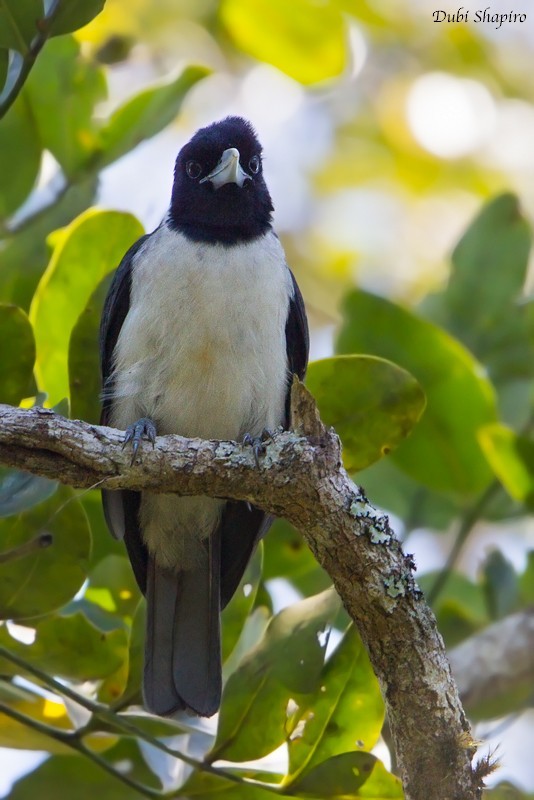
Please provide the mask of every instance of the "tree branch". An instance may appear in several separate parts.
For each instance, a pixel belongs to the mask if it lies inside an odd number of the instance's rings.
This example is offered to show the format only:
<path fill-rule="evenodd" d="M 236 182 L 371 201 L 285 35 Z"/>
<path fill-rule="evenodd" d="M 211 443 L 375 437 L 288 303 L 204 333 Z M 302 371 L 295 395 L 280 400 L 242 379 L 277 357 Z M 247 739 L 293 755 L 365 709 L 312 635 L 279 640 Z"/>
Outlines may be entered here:
<path fill-rule="evenodd" d="M 450 653 L 451 666 L 457 681 L 462 700 L 468 709 L 476 714 L 479 709 L 492 712 L 493 717 L 509 712 L 520 705 L 521 701 L 532 696 L 532 688 L 534 680 L 534 606 L 499 620 L 455 647 Z"/>
<path fill-rule="evenodd" d="M 158 437 L 154 448 L 144 444 L 141 462 L 130 465 L 131 451 L 122 449 L 122 432 L 64 418 L 39 407 L 27 411 L 0 405 L 0 462 L 83 489 L 98 484 L 110 489 L 123 488 L 190 495 L 203 494 L 249 501 L 269 512 L 286 519 L 300 530 L 321 566 L 326 569 L 364 641 L 384 696 L 394 746 L 407 800 L 427 800 L 431 791 L 433 800 L 478 800 L 481 796 L 481 771 L 470 764 L 476 750 L 433 616 L 413 579 L 414 562 L 411 556 L 405 556 L 385 517 L 377 513 L 343 469 L 338 436 L 321 423 L 313 398 L 302 385 L 295 381 L 292 394 L 293 431 L 276 434 L 257 468 L 252 451 L 233 442 L 205 441 L 174 436 Z"/>

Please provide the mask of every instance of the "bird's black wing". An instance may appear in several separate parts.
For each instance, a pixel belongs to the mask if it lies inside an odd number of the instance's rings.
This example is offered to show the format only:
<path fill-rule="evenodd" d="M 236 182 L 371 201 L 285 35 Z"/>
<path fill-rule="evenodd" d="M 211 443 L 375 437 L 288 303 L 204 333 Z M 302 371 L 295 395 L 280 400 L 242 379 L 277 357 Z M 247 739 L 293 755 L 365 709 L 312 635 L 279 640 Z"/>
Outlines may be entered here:
<path fill-rule="evenodd" d="M 290 405 L 291 387 L 293 376 L 297 375 L 300 380 L 304 379 L 307 367 L 309 354 L 309 333 L 306 313 L 303 298 L 293 274 L 290 270 L 293 288 L 293 296 L 290 300 L 289 309 L 285 330 L 286 336 L 286 346 L 288 369 L 288 383 L 286 397 L 286 429 L 290 424 Z"/>
<path fill-rule="evenodd" d="M 273 522 L 273 517 L 247 503 L 228 501 L 221 522 L 221 607 L 224 608 L 235 592 L 254 550 Z M 285 329 L 288 377 L 285 413 L 285 427 L 289 429 L 289 418 L 291 385 L 294 373 L 303 380 L 307 368 L 309 349 L 309 337 L 308 326 L 304 303 L 300 290 L 293 275 L 290 270 L 293 289 L 293 293 L 290 299 Z"/>
<path fill-rule="evenodd" d="M 116 271 L 105 301 L 100 328 L 100 351 L 103 397 L 101 425 L 109 424 L 113 400 L 113 355 L 122 326 L 129 310 L 132 277 L 132 259 L 149 235 L 145 235 L 135 242 L 125 255 Z M 141 590 L 145 594 L 148 554 L 139 530 L 138 514 L 140 501 L 140 493 L 131 491 L 116 491 L 102 490 L 102 497 L 104 513 L 108 526 L 115 538 L 124 539 L 135 576 Z"/>

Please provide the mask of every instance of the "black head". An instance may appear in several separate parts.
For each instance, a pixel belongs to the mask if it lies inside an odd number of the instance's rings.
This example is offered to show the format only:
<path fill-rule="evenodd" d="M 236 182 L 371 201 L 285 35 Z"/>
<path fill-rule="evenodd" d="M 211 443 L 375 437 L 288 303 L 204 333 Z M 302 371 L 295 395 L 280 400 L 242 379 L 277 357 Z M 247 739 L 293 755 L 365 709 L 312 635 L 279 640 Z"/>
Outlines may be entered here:
<path fill-rule="evenodd" d="M 250 123 L 239 117 L 229 117 L 199 130 L 181 150 L 176 161 L 169 221 L 171 226 L 193 240 L 223 243 L 228 245 L 253 239 L 265 234 L 271 227 L 272 202 L 263 177 L 261 153 L 262 148 Z"/>

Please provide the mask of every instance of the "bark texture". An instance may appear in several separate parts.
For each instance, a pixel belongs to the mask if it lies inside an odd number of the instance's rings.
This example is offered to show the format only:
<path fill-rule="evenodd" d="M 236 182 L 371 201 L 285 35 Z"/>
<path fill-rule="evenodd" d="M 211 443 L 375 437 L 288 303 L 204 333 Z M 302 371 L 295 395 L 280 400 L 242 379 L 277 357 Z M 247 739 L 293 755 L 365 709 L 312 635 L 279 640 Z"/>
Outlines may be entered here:
<path fill-rule="evenodd" d="M 232 442 L 205 441 L 174 436 L 158 437 L 154 448 L 144 443 L 140 459 L 132 466 L 130 450 L 122 448 L 122 433 L 116 430 L 68 420 L 44 409 L 23 410 L 0 405 L 0 463 L 54 479 L 78 488 L 98 486 L 217 496 L 250 501 L 269 512 L 285 518 L 301 531 L 319 563 L 326 569 L 366 645 L 385 700 L 393 742 L 407 800 L 478 800 L 482 791 L 481 770 L 470 763 L 476 750 L 435 620 L 415 582 L 413 557 L 404 554 L 385 517 L 377 512 L 343 469 L 338 436 L 321 423 L 313 398 L 299 382 L 294 383 L 292 399 L 293 431 L 276 434 L 257 467 L 251 449 Z"/>

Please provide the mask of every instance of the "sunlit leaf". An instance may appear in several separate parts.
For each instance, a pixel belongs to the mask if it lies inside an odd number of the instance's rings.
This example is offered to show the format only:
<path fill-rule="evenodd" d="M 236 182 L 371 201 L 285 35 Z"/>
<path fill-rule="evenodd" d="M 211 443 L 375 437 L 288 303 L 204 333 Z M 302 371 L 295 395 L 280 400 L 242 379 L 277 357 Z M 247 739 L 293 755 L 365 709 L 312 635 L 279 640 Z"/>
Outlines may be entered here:
<path fill-rule="evenodd" d="M 39 547 L 24 557 L 0 565 L 0 618 L 17 620 L 40 616 L 58 608 L 72 598 L 85 580 L 90 548 L 90 532 L 83 508 L 70 489 L 62 487 L 47 501 L 19 515 L 0 520 L 0 546 L 3 553 L 30 542 L 43 533 L 51 537 L 51 545 L 45 548 Z"/>
<path fill-rule="evenodd" d="M 139 602 L 140 594 L 128 559 L 125 555 L 121 556 L 110 554 L 98 563 L 95 568 L 91 570 L 88 587 L 85 592 L 85 598 L 99 605 L 105 610 L 123 617 L 132 618 Z"/>
<path fill-rule="evenodd" d="M 370 751 L 375 745 L 379 737 L 384 717 L 384 707 L 378 682 L 371 667 L 367 653 L 355 628 L 351 626 L 323 669 L 318 692 L 301 707 L 295 719 L 296 723 L 288 744 L 289 754 L 289 769 L 287 782 L 292 786 L 298 783 L 300 776 L 306 774 L 316 766 L 334 756 L 355 749 Z"/>
<path fill-rule="evenodd" d="M 10 696 L 12 684 L 3 681 L 0 685 L 0 701 L 10 706 L 15 710 L 31 718 L 63 731 L 68 730 L 72 727 L 70 719 L 63 703 L 37 696 L 33 696 L 28 692 L 23 692 L 27 696 L 22 699 Z M 69 754 L 73 752 L 66 745 L 13 719 L 6 714 L 2 714 L 0 729 L 0 747 L 47 752 L 53 754 Z"/>
<path fill-rule="evenodd" d="M 420 385 L 408 372 L 387 360 L 370 356 L 349 355 L 329 358 L 309 364 L 306 380 L 307 385 L 317 402 L 323 421 L 336 429 L 343 443 L 343 458 L 346 468 L 352 471 L 361 470 L 391 451 L 408 435 L 421 416 L 425 406 L 425 397 Z"/>
<path fill-rule="evenodd" d="M 344 323 L 339 336 L 337 347 L 340 352 L 368 353 L 390 359 L 411 372 L 421 385 L 427 397 L 427 405 L 424 415 L 412 434 L 392 455 L 397 465 L 425 486 L 436 490 L 469 494 L 483 489 L 491 479 L 491 473 L 477 441 L 477 431 L 482 426 L 496 420 L 496 410 L 494 392 L 481 367 L 463 346 L 442 330 L 390 301 L 362 291 L 353 291 L 346 297 L 344 305 Z"/>
<path fill-rule="evenodd" d="M 321 642 L 319 636 L 335 616 L 339 607 L 339 597 L 330 589 L 317 596 L 308 598 L 285 609 L 272 619 L 262 640 L 243 660 L 240 666 L 229 678 L 225 685 L 216 742 L 211 757 L 239 761 L 262 757 L 273 750 L 285 739 L 284 725 L 288 700 L 297 694 L 311 693 L 316 689 L 324 660 L 325 642 Z M 260 727 L 257 723 L 258 719 L 263 720 Z"/>
<path fill-rule="evenodd" d="M 273 790 L 264 789 L 260 786 L 247 783 L 240 784 L 219 776 L 196 770 L 181 789 L 181 796 L 190 798 L 214 798 L 214 800 L 273 800 Z"/>
<path fill-rule="evenodd" d="M 529 437 L 518 434 L 504 425 L 496 423 L 483 427 L 479 432 L 479 440 L 486 458 L 500 481 L 512 497 L 526 504 L 530 508 L 534 508 L 534 441 Z"/>
<path fill-rule="evenodd" d="M 313 0 L 294 0 L 290 3 L 279 0 L 223 0 L 220 9 L 222 22 L 238 46 L 258 60 L 270 63 L 296 80 L 308 84 L 339 76 L 347 64 L 347 45 L 345 24 L 341 12 L 330 4 L 313 2 Z"/>
<path fill-rule="evenodd" d="M 17 405 L 21 399 L 32 394 L 34 390 L 33 375 L 33 369 L 35 358 L 35 343 L 32 327 L 25 313 L 17 306 L 0 304 L 0 402 L 13 405 Z"/>
<path fill-rule="evenodd" d="M 71 405 L 71 417 L 93 423 L 98 423 L 100 419 L 101 405 L 100 397 L 101 389 L 100 363 L 99 352 L 99 330 L 104 301 L 112 279 L 111 273 L 98 286 L 89 299 L 72 330 L 69 342 L 68 359 L 69 385 Z"/>
<path fill-rule="evenodd" d="M 350 800 L 403 800 L 404 796 L 400 780 L 386 771 L 381 762 L 369 753 L 357 752 L 346 752 L 321 763 L 300 779 L 293 787 L 298 794 L 307 797 L 347 800 L 350 796 Z"/>
<path fill-rule="evenodd" d="M 30 318 L 33 323 L 37 347 L 36 371 L 40 387 L 47 390 L 51 404 L 68 395 L 68 351 L 70 334 L 92 293 L 105 275 L 115 268 L 130 245 L 143 233 L 140 223 L 131 214 L 108 211 L 88 210 L 54 236 L 54 250 L 49 264 L 36 291 L 30 311 Z"/>

